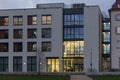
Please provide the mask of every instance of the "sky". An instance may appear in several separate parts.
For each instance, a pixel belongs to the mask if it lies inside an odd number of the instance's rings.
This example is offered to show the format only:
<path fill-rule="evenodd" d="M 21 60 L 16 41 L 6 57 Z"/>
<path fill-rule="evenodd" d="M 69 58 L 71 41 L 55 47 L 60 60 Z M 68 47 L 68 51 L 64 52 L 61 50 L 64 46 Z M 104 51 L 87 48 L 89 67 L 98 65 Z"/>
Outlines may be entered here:
<path fill-rule="evenodd" d="M 68 5 L 74 3 L 84 3 L 89 6 L 90 5 L 99 5 L 101 10 L 101 12 L 105 14 L 105 12 L 108 16 L 108 9 L 110 9 L 112 5 L 116 0 L 0 0 L 0 9 L 12 9 L 27 8 L 35 8 L 36 6 L 36 4 L 49 3 L 64 3 Z"/>

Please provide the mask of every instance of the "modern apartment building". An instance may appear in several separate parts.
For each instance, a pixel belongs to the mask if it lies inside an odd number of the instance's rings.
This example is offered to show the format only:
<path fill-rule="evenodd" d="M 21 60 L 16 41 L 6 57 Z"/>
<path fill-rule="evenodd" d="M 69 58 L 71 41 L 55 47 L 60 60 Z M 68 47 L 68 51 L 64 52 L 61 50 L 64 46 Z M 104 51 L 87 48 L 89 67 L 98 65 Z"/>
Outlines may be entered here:
<path fill-rule="evenodd" d="M 26 9 L 18 9 L 0 10 L 0 72 L 55 72 L 93 72 L 108 71 L 111 69 L 120 69 L 120 57 L 119 53 L 120 43 L 119 37 L 120 29 L 119 20 L 120 16 L 119 5 L 119 0 L 116 0 L 116 2 L 112 7 L 110 10 L 110 15 L 111 19 L 109 18 L 103 18 L 102 14 L 100 10 L 99 6 L 87 6 L 84 4 L 72 4 L 71 6 L 67 7 L 62 3 L 44 4 L 38 4 L 36 8 Z M 111 25 L 111 30 L 110 28 Z"/>

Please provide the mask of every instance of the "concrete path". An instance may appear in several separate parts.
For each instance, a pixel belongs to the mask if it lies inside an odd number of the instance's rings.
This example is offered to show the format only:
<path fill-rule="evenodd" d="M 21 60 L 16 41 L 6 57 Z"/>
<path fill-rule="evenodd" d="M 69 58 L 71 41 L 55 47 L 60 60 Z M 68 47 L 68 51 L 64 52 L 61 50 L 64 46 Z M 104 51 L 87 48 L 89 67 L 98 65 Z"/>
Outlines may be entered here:
<path fill-rule="evenodd" d="M 71 75 L 71 80 L 92 80 L 92 79 L 85 75 Z"/>

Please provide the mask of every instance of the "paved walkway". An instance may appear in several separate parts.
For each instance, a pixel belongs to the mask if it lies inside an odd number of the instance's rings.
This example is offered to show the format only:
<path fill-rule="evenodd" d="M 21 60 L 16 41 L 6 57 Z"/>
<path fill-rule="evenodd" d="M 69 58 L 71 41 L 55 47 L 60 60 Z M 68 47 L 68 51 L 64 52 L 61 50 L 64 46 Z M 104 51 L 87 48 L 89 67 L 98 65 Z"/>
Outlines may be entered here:
<path fill-rule="evenodd" d="M 85 75 L 71 75 L 71 80 L 92 80 L 92 79 Z"/>

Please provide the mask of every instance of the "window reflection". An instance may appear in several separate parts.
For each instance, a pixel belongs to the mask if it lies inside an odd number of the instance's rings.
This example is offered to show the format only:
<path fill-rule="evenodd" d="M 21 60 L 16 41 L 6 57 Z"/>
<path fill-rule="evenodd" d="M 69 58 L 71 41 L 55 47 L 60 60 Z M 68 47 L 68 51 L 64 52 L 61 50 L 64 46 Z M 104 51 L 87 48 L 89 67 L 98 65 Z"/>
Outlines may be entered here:
<path fill-rule="evenodd" d="M 83 25 L 83 21 L 84 17 L 83 19 L 83 14 L 74 14 L 70 15 L 64 15 L 64 25 Z"/>

